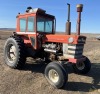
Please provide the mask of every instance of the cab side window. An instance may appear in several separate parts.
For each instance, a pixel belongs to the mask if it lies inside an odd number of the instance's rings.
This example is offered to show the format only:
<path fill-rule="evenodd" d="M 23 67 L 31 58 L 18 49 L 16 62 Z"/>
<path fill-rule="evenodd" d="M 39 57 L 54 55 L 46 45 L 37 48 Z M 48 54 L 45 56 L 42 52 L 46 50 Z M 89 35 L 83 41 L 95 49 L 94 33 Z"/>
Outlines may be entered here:
<path fill-rule="evenodd" d="M 40 32 L 45 32 L 45 19 L 43 18 L 39 18 L 41 17 L 37 18 L 37 31 Z"/>
<path fill-rule="evenodd" d="M 34 32 L 34 17 L 28 17 L 28 32 Z"/>
<path fill-rule="evenodd" d="M 26 18 L 21 18 L 20 21 L 20 30 L 21 32 L 25 32 L 26 30 Z"/>

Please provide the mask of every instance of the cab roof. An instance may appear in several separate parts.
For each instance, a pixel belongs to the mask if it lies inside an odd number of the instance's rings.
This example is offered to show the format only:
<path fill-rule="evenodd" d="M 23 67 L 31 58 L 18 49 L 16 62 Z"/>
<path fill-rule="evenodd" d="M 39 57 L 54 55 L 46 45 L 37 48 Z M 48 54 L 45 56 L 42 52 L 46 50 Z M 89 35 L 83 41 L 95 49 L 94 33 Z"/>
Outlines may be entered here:
<path fill-rule="evenodd" d="M 27 15 L 32 14 L 36 14 L 36 15 L 49 17 L 53 19 L 56 17 L 52 15 L 46 13 L 46 11 L 40 8 L 33 8 L 35 9 L 30 8 L 29 10 L 28 8 L 24 14 L 20 14 L 19 12 L 19 15 L 17 17 L 21 15 L 25 15 L 29 14 Z"/>

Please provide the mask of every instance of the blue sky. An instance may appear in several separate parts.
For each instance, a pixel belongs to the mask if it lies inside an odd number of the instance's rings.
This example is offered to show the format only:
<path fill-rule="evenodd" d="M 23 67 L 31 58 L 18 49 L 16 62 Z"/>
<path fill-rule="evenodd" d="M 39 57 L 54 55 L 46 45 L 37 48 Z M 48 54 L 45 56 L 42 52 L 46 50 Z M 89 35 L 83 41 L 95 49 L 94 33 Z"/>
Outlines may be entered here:
<path fill-rule="evenodd" d="M 82 33 L 100 33 L 100 12 L 99 14 L 100 10 L 100 0 L 0 0 L 0 28 L 15 28 L 16 26 L 16 15 L 19 13 L 17 12 L 24 13 L 26 9 L 28 6 L 32 6 L 34 8 L 40 8 L 44 9 L 50 14 L 55 15 L 55 16 L 57 20 L 57 31 L 65 31 L 65 25 L 67 18 L 67 3 L 70 3 L 71 5 L 71 14 L 72 30 L 70 31 L 75 32 L 76 30 L 76 22 L 77 18 L 76 5 L 81 3 L 84 4 L 83 12 L 82 13 L 81 30 Z"/>

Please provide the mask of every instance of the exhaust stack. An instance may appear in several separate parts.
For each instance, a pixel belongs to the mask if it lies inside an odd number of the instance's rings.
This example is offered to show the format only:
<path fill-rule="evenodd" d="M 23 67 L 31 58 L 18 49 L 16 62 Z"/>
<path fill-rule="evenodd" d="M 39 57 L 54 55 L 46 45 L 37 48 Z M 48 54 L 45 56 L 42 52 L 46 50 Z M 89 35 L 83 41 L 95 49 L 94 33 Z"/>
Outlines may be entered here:
<path fill-rule="evenodd" d="M 78 17 L 77 22 L 77 26 L 76 31 L 77 35 L 80 35 L 80 31 L 81 23 L 81 13 L 83 10 L 83 4 L 78 4 L 77 7 Z"/>
<path fill-rule="evenodd" d="M 71 28 L 70 15 L 70 4 L 67 3 L 68 7 L 68 18 L 66 24 L 66 32 L 64 32 L 68 35 L 72 34 L 71 33 Z"/>

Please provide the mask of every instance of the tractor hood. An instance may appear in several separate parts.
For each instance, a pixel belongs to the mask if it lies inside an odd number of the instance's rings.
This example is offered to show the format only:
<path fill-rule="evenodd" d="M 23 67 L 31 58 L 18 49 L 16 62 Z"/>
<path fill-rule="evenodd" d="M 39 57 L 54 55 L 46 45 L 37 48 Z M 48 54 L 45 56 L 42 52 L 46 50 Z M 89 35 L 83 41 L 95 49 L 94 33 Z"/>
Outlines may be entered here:
<path fill-rule="evenodd" d="M 73 35 L 64 35 L 54 34 L 56 35 L 48 34 L 50 35 L 46 35 L 45 40 L 45 42 L 54 42 L 63 43 L 72 44 L 85 43 L 86 41 L 86 37 L 85 36 Z"/>

